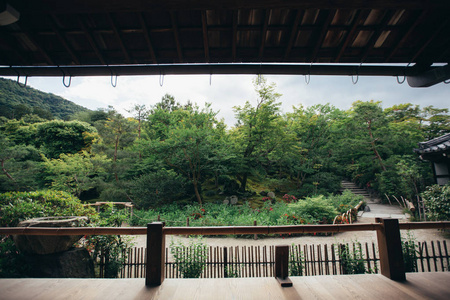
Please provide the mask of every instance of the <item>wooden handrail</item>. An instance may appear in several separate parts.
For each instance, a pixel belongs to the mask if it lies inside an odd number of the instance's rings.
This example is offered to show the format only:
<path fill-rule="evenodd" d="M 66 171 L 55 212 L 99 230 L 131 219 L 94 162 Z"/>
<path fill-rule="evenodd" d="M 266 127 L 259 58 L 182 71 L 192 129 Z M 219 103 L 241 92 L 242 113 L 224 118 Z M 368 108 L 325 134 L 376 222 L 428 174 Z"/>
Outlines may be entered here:
<path fill-rule="evenodd" d="M 205 227 L 164 227 L 163 231 L 164 235 L 225 235 L 248 234 L 275 234 L 298 233 L 331 232 L 335 233 L 339 232 L 358 231 L 377 231 L 382 229 L 381 223 L 367 223 L 365 224 L 305 225 L 279 226 L 227 226 Z M 61 227 L 57 228 L 51 227 L 0 227 L 0 235 L 143 235 L 147 234 L 147 227 Z M 429 229 L 450 229 L 450 221 L 442 221 L 438 222 L 417 222 L 399 223 L 400 230 Z"/>

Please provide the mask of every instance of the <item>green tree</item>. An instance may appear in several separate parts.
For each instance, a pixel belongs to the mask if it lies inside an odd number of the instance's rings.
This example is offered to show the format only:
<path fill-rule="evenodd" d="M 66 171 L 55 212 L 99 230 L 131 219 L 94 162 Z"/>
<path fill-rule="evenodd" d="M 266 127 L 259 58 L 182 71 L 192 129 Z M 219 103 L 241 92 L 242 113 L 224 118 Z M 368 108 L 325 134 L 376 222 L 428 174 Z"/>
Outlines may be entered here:
<path fill-rule="evenodd" d="M 104 175 L 104 166 L 110 162 L 104 155 L 92 155 L 86 151 L 81 152 L 83 153 L 69 154 L 61 154 L 59 159 L 48 159 L 44 157 L 44 164 L 47 174 L 47 178 L 51 183 L 51 188 L 55 190 L 60 190 L 68 192 L 80 198 L 81 193 L 97 186 L 99 181 Z"/>
<path fill-rule="evenodd" d="M 224 130 L 224 125 L 217 121 L 215 117 L 217 113 L 212 111 L 207 103 L 204 108 L 200 110 L 197 106 L 188 107 L 187 109 L 178 109 L 171 112 L 163 111 L 169 119 L 164 127 L 159 127 L 157 130 L 159 137 L 147 142 L 147 151 L 151 154 L 155 155 L 168 166 L 177 172 L 184 175 L 192 185 L 194 190 L 195 196 L 199 204 L 202 204 L 201 189 L 201 182 L 204 174 L 211 170 L 212 158 L 217 148 L 220 147 L 219 132 Z M 153 113 L 158 115 L 162 112 L 160 108 Z"/>
<path fill-rule="evenodd" d="M 43 151 L 48 158 L 58 158 L 60 154 L 73 154 L 85 150 L 90 151 L 92 145 L 98 138 L 97 130 L 93 127 L 86 123 L 77 121 L 70 121 L 68 122 L 56 120 L 38 124 L 36 128 L 37 143 L 43 147 Z"/>
<path fill-rule="evenodd" d="M 258 160 L 261 158 L 260 154 L 268 155 L 274 149 L 265 147 L 280 133 L 279 126 L 281 117 L 279 112 L 281 103 L 276 102 L 282 95 L 275 92 L 275 83 L 267 84 L 267 80 L 263 76 L 258 76 L 253 82 L 258 98 L 256 106 L 252 106 L 248 100 L 243 107 L 238 106 L 234 108 L 237 121 L 236 127 L 232 133 L 235 143 L 236 153 L 239 158 L 237 162 L 238 164 L 236 176 L 240 183 L 241 192 L 245 192 L 248 178 L 253 168 L 258 164 Z"/>

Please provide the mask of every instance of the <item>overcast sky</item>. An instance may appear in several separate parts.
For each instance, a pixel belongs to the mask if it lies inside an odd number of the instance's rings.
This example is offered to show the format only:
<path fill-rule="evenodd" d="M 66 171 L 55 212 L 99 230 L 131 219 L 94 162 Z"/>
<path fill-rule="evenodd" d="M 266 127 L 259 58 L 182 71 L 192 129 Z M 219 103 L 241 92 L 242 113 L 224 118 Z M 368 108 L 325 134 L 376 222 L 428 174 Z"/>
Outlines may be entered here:
<path fill-rule="evenodd" d="M 160 101 L 162 96 L 167 93 L 172 94 L 179 103 L 186 103 L 189 99 L 203 107 L 205 102 L 212 103 L 212 107 L 215 111 L 219 111 L 219 118 L 223 118 L 229 127 L 235 124 L 233 107 L 243 105 L 247 100 L 255 105 L 257 99 L 252 82 L 255 76 L 243 75 L 228 75 L 178 76 L 173 75 L 162 78 L 158 76 L 119 76 L 115 89 L 111 84 L 111 77 L 74 77 L 69 88 L 63 87 L 62 78 L 29 77 L 28 85 L 45 92 L 49 92 L 63 97 L 75 103 L 90 109 L 105 108 L 110 105 L 126 116 L 125 109 L 129 109 L 135 104 L 144 104 L 149 107 Z M 306 106 L 329 103 L 340 109 L 349 109 L 355 100 L 369 101 L 371 100 L 382 101 L 384 109 L 395 104 L 408 103 L 418 104 L 422 107 L 430 105 L 440 108 L 450 108 L 450 84 L 441 83 L 428 88 L 410 88 L 406 82 L 400 85 L 395 77 L 359 77 L 357 84 L 353 84 L 351 76 L 310 76 L 310 83 L 306 85 L 305 76 L 265 76 L 269 82 L 276 82 L 276 91 L 283 95 L 281 99 L 283 112 L 291 112 L 293 106 L 301 105 Z M 162 87 L 159 83 L 163 78 Z"/>

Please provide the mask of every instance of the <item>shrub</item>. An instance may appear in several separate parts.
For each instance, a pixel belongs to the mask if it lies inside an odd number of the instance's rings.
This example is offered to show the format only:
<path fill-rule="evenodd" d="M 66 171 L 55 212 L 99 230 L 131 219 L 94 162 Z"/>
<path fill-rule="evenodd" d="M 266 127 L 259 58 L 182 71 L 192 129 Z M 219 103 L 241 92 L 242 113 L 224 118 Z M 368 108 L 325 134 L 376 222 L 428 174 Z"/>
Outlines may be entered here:
<path fill-rule="evenodd" d="M 11 192 L 0 194 L 0 227 L 14 227 L 20 222 L 31 218 L 55 216 L 95 216 L 96 214 L 95 209 L 88 207 L 84 207 L 80 200 L 70 194 L 65 192 L 48 190 L 49 191 L 19 192 Z"/>
<path fill-rule="evenodd" d="M 328 199 L 322 196 L 317 196 L 319 197 L 308 198 L 299 201 L 295 203 L 288 204 L 288 206 L 294 210 L 295 214 L 303 219 L 309 223 L 317 223 L 321 222 L 326 223 L 330 223 L 334 218 L 338 214 L 335 208 Z"/>
<path fill-rule="evenodd" d="M 425 206 L 426 210 L 426 214 L 429 220 L 444 221 L 450 220 L 450 184 L 443 186 L 435 185 L 429 186 L 421 195 L 423 199 Z"/>
<path fill-rule="evenodd" d="M 343 274 L 364 274 L 365 272 L 364 259 L 362 253 L 361 244 L 357 242 L 353 244 L 352 252 L 348 244 L 339 244 L 337 248 L 338 248 L 338 252 L 340 259 L 341 269 Z"/>
<path fill-rule="evenodd" d="M 207 255 L 207 245 L 200 240 L 196 241 L 191 237 L 189 245 L 185 246 L 182 242 L 176 243 L 172 240 L 170 247 L 171 254 L 173 255 L 176 265 L 184 278 L 199 278 L 201 275 L 206 265 Z"/>
<path fill-rule="evenodd" d="M 143 175 L 135 180 L 132 184 L 131 189 L 132 195 L 135 203 L 141 208 L 147 209 L 156 206 L 169 203 L 178 198 L 183 193 L 186 182 L 182 177 L 172 170 L 167 170 L 163 168 L 155 172 Z"/>
<path fill-rule="evenodd" d="M 409 230 L 406 237 L 406 239 L 401 240 L 405 271 L 406 272 L 417 272 L 417 260 L 418 246 L 415 239 L 413 235 Z"/>

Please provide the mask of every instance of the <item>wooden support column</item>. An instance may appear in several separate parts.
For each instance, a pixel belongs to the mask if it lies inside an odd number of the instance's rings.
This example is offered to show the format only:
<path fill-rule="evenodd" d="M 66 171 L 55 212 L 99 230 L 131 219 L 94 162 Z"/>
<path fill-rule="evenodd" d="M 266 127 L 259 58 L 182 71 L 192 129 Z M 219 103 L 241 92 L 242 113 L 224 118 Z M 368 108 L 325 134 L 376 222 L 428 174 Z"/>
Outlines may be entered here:
<path fill-rule="evenodd" d="M 398 219 L 385 219 L 377 218 L 376 221 L 382 224 L 383 228 L 377 231 L 377 237 L 379 250 L 380 260 L 381 274 L 395 281 L 404 281 L 406 280 L 400 233 L 399 224 Z"/>
<path fill-rule="evenodd" d="M 146 277 L 145 286 L 157 286 L 161 285 L 164 280 L 165 276 L 165 237 L 163 231 L 164 223 L 160 222 L 155 222 L 147 224 L 147 258 Z"/>
<path fill-rule="evenodd" d="M 291 280 L 288 278 L 289 272 L 288 266 L 289 256 L 289 246 L 276 246 L 275 249 L 275 277 L 282 287 L 290 287 L 293 285 Z"/>

